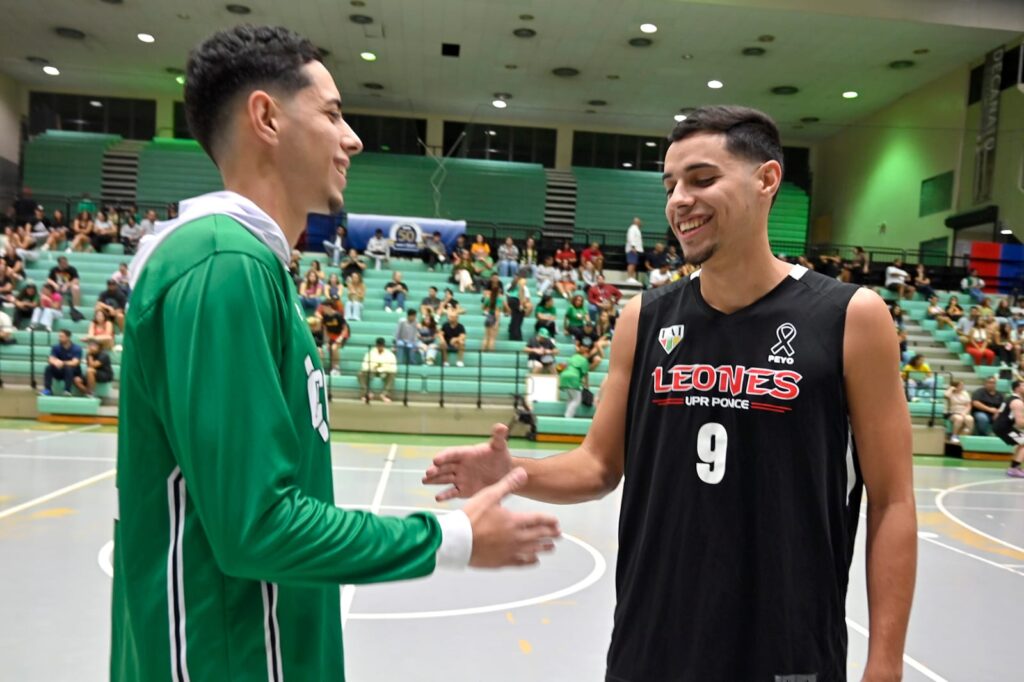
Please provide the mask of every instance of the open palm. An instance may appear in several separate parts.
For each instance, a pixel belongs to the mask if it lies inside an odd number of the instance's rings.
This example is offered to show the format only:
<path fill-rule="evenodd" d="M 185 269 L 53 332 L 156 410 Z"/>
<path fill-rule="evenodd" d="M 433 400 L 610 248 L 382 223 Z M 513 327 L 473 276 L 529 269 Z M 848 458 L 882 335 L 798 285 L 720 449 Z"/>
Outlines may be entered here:
<path fill-rule="evenodd" d="M 497 482 L 512 469 L 512 458 L 508 446 L 508 427 L 503 424 L 495 424 L 492 428 L 491 438 L 488 442 L 475 445 L 446 448 L 433 459 L 433 463 L 426 471 L 422 483 L 429 485 L 449 485 L 434 498 L 439 502 L 456 498 L 469 498 L 482 489 Z"/>

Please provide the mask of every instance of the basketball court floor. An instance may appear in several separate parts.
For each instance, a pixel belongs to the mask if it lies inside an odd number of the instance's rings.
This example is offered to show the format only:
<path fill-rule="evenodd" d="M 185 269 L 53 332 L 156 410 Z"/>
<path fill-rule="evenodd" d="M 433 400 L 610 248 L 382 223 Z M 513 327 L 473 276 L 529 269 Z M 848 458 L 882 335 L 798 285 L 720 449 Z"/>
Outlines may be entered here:
<path fill-rule="evenodd" d="M 354 682 L 566 680 L 601 680 L 612 622 L 619 492 L 600 501 L 576 506 L 546 508 L 559 516 L 565 535 L 555 554 L 533 569 L 492 572 L 468 571 L 443 573 L 409 583 L 341 588 L 348 679 Z M 115 504 L 113 480 L 117 438 L 110 428 L 50 426 L 8 420 L 0 426 L 0 681 L 92 682 L 106 679 L 109 647 L 110 541 Z M 919 458 L 914 463 L 920 526 L 918 582 L 905 659 L 905 680 L 1006 681 L 1024 679 L 1024 665 L 1019 657 L 1024 601 L 1024 482 L 1005 478 L 1001 467 L 973 466 Z M 334 487 L 339 505 L 401 515 L 417 509 L 446 510 L 420 482 L 423 469 L 442 445 L 458 439 L 333 434 Z M 863 563 L 864 525 L 862 521 L 848 598 L 849 679 L 860 680 L 866 656 L 868 616 Z M 536 510 L 547 506 L 513 497 L 509 507 Z M 522 441 L 522 455 L 550 454 Z"/>

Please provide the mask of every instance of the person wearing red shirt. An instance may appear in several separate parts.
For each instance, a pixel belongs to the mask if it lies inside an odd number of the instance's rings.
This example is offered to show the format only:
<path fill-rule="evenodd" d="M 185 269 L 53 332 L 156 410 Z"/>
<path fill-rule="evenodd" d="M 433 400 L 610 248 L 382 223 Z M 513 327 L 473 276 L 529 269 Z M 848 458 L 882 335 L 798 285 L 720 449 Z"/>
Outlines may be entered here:
<path fill-rule="evenodd" d="M 581 258 L 581 263 L 593 262 L 595 268 L 599 273 L 603 273 L 604 257 L 597 242 L 593 242 L 590 246 L 582 251 Z"/>
<path fill-rule="evenodd" d="M 622 293 L 617 287 L 606 283 L 604 275 L 598 275 L 596 284 L 588 289 L 588 298 L 589 308 L 592 319 L 598 319 L 599 315 L 601 311 L 607 311 L 610 318 L 614 318 L 616 314 L 616 306 L 622 297 Z"/>
<path fill-rule="evenodd" d="M 570 270 L 576 267 L 578 260 L 577 254 L 572 247 L 570 240 L 565 240 L 561 249 L 557 250 L 555 256 L 556 267 L 562 270 Z"/>

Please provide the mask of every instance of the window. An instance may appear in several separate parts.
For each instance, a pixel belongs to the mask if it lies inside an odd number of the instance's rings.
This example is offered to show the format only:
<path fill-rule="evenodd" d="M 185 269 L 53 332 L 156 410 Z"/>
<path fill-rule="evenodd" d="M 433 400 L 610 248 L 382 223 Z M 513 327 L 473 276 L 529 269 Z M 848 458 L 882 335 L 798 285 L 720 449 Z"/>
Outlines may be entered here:
<path fill-rule="evenodd" d="M 174 138 L 183 139 L 192 139 L 192 135 L 188 125 L 183 102 L 174 101 L 173 125 L 174 126 L 173 133 Z"/>
<path fill-rule="evenodd" d="M 444 153 L 451 153 L 461 135 L 465 132 L 465 136 L 452 155 L 461 158 L 470 158 L 531 163 L 536 163 L 553 168 L 555 159 L 556 133 L 555 129 L 487 124 L 471 124 L 450 121 L 444 123 Z"/>
<path fill-rule="evenodd" d="M 629 170 L 661 171 L 663 164 L 663 159 L 669 143 L 665 137 L 656 135 L 644 136 L 576 131 L 573 140 L 573 166 L 613 168 Z"/>
<path fill-rule="evenodd" d="M 365 151 L 417 155 L 423 155 L 425 151 L 419 140 L 426 140 L 426 119 L 418 119 L 344 113 L 344 119 L 361 139 Z"/>
<path fill-rule="evenodd" d="M 129 139 L 151 139 L 155 133 L 156 104 L 154 100 L 149 100 L 38 92 L 30 92 L 29 134 L 38 134 L 50 129 L 72 131 L 118 134 Z"/>

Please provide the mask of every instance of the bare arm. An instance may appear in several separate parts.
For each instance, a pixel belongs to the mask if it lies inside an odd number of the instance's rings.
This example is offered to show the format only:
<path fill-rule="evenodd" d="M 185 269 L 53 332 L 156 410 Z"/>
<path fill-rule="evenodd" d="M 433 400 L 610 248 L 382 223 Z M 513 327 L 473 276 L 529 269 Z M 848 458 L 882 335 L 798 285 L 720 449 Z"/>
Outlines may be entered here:
<path fill-rule="evenodd" d="M 910 418 L 900 383 L 898 349 L 887 340 L 887 329 L 891 327 L 891 320 L 883 301 L 873 292 L 861 289 L 848 306 L 844 347 L 845 380 L 851 423 L 867 492 L 867 584 L 871 634 L 864 680 L 899 680 L 902 676 L 902 658 L 915 581 L 917 546 L 916 508 L 913 491 Z"/>

